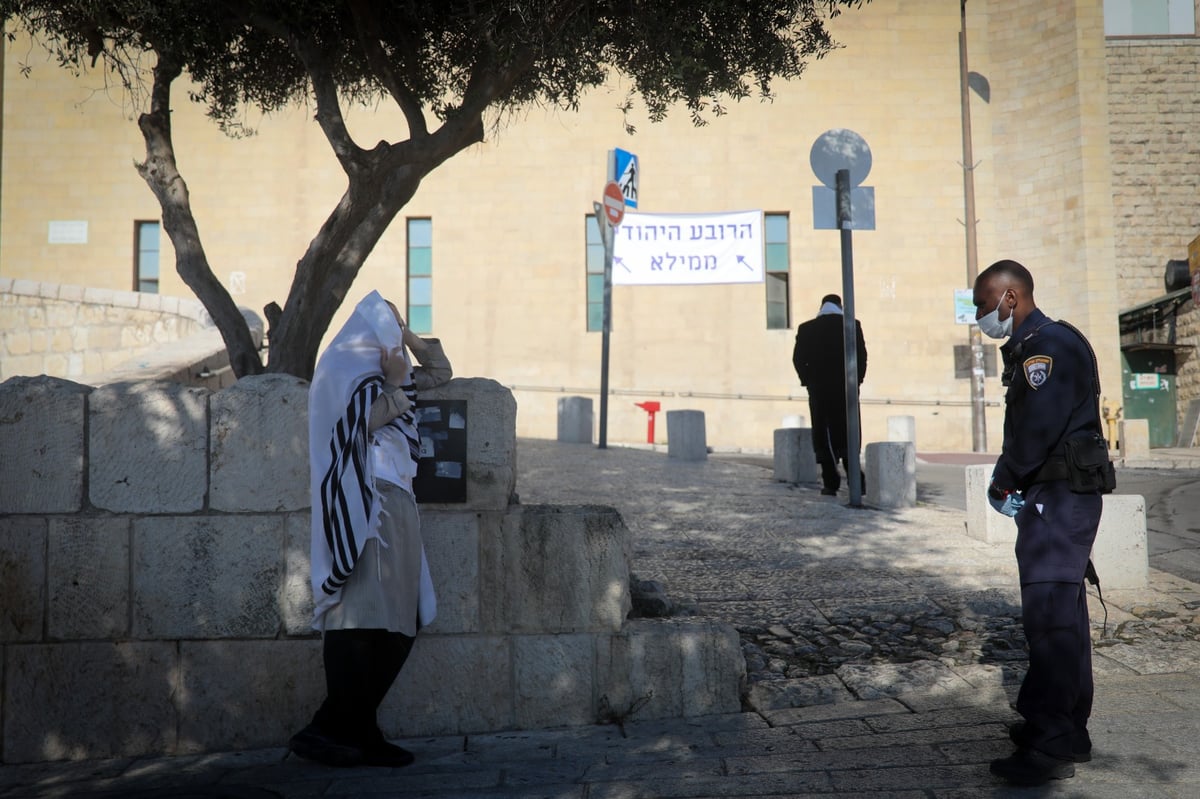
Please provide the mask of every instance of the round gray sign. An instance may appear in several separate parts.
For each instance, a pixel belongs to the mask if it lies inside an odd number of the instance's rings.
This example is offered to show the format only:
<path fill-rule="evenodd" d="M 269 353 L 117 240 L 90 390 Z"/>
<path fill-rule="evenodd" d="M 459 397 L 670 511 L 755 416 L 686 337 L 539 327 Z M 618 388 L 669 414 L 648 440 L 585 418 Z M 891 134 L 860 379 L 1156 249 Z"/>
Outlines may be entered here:
<path fill-rule="evenodd" d="M 836 189 L 836 172 L 842 169 L 849 169 L 850 187 L 861 185 L 871 170 L 872 158 L 870 149 L 864 138 L 850 129 L 831 129 L 822 134 L 815 141 L 810 152 L 810 163 L 813 171 L 822 184 L 832 189 Z"/>

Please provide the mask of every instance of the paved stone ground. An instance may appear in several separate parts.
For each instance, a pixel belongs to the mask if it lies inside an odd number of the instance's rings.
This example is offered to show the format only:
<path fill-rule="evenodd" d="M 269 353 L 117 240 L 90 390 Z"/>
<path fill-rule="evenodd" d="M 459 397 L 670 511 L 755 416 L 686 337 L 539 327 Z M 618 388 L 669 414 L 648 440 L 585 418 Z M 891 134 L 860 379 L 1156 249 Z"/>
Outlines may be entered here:
<path fill-rule="evenodd" d="M 889 797 L 893 799 L 964 799 L 968 797 L 1193 798 L 1200 795 L 1200 693 L 1199 586 L 1154 570 L 1150 591 L 1106 594 L 1108 621 L 1093 596 L 1098 694 L 1091 727 L 1096 757 L 1072 778 L 1038 790 L 1003 787 L 988 774 L 987 761 L 1010 752 L 1004 726 L 1016 718 L 1009 706 L 1025 664 L 1017 616 L 1016 570 L 1010 549 L 966 538 L 962 512 L 928 505 L 896 511 L 854 509 L 809 487 L 774 483 L 770 470 L 714 456 L 696 464 L 671 460 L 662 452 L 521 440 L 518 453 L 522 503 L 614 504 L 634 534 L 634 572 L 662 584 L 679 611 L 726 620 L 740 630 L 749 668 L 744 713 L 699 719 L 598 725 L 581 728 L 402 741 L 419 757 L 407 770 L 328 769 L 287 757 L 282 749 L 200 756 L 0 767 L 0 797 L 258 798 L 271 797 L 567 797 L 574 799 L 628 799 L 656 797 Z"/>

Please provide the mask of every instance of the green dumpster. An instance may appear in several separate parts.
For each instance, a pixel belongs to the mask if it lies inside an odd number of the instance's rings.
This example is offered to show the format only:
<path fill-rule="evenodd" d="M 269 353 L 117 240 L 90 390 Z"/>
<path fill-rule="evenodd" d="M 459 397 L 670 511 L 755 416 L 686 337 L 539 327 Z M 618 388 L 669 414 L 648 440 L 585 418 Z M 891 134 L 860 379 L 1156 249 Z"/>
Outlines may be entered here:
<path fill-rule="evenodd" d="M 1141 344 L 1122 348 L 1123 419 L 1148 419 L 1150 448 L 1174 446 L 1177 438 L 1176 391 L 1176 367 L 1175 348 L 1170 345 Z"/>

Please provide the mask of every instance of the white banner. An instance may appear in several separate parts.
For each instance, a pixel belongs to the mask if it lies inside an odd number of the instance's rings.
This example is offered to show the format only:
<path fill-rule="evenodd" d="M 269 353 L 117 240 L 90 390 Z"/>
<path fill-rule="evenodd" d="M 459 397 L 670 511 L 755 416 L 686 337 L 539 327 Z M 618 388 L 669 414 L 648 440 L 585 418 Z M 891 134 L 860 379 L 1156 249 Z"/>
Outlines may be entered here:
<path fill-rule="evenodd" d="M 764 279 L 764 243 L 762 210 L 709 214 L 649 214 L 626 212 L 615 234 L 613 253 L 612 284 L 617 285 L 713 284 L 728 283 L 761 283 Z"/>

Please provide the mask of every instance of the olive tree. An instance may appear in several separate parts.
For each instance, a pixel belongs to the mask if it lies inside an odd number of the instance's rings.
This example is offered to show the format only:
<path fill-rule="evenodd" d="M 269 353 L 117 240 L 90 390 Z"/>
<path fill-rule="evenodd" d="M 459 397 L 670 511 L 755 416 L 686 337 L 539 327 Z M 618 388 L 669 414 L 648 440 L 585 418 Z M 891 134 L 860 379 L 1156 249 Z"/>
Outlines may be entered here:
<path fill-rule="evenodd" d="M 163 226 L 174 247 L 178 274 L 206 307 L 222 335 L 237 376 L 271 371 L 311 378 L 320 341 L 369 253 L 427 175 L 461 150 L 485 139 L 485 120 L 503 120 L 507 112 L 539 102 L 575 110 L 587 89 L 603 84 L 612 71 L 626 76 L 631 87 L 625 103 L 642 102 L 655 122 L 674 109 L 686 109 L 696 125 L 724 113 L 729 100 L 771 96 L 773 82 L 798 79 L 808 62 L 836 48 L 826 22 L 857 0 L 0 0 L 0 15 L 10 36 L 22 29 L 51 50 L 61 67 L 77 72 L 102 68 L 134 96 L 146 153 L 136 168 L 161 204 Z M 236 136 L 247 108 L 270 112 L 308 102 L 348 184 L 300 259 L 284 305 L 268 305 L 270 362 L 263 364 L 245 320 L 209 264 L 177 162 L 171 127 L 172 86 L 185 73 L 194 87 L 186 101 L 203 104 L 214 123 Z M 365 146 L 350 136 L 342 112 L 352 103 L 394 102 L 406 123 L 393 140 Z"/>

